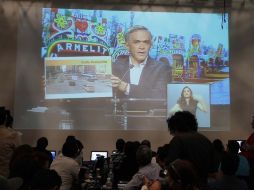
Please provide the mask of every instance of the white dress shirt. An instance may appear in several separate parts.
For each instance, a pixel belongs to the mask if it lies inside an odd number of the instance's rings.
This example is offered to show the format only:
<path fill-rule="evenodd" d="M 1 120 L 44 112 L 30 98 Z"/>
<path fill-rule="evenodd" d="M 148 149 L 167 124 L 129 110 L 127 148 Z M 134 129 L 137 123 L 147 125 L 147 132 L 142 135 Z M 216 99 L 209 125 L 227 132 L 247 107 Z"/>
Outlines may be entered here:
<path fill-rule="evenodd" d="M 50 169 L 52 169 L 56 171 L 61 177 L 62 181 L 62 186 L 61 184 L 60 190 L 70 190 L 72 186 L 73 183 L 77 183 L 78 179 L 78 176 L 80 168 L 79 164 L 73 159 L 69 157 L 64 156 L 61 154 L 53 161 L 50 167 Z"/>
<path fill-rule="evenodd" d="M 144 61 L 144 62 L 137 64 L 133 64 L 131 58 L 132 57 L 129 57 L 129 61 L 130 65 L 133 65 L 134 67 L 130 69 L 130 82 L 127 87 L 125 94 L 128 95 L 129 95 L 130 89 L 130 85 L 131 84 L 138 85 L 139 83 L 142 71 L 147 61 L 147 57 Z"/>
<path fill-rule="evenodd" d="M 134 65 L 135 66 L 131 69 L 130 70 L 130 84 L 138 85 L 139 83 L 140 77 L 143 69 L 147 61 L 147 58 L 144 60 L 145 61 L 139 64 L 133 64 L 131 58 L 129 58 L 129 61 L 130 65 Z"/>

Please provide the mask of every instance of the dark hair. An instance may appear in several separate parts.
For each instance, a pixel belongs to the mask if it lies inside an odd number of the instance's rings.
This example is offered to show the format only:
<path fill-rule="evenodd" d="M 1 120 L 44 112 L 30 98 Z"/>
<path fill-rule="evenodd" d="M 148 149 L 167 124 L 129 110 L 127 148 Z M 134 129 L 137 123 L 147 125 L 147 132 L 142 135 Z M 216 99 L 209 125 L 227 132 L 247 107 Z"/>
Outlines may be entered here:
<path fill-rule="evenodd" d="M 52 161 L 50 156 L 45 152 L 38 151 L 34 151 L 33 156 L 33 158 L 36 162 L 37 160 L 37 162 L 41 168 L 49 168 L 50 164 Z"/>
<path fill-rule="evenodd" d="M 52 188 L 56 186 L 59 187 L 61 186 L 62 182 L 61 178 L 55 170 L 43 169 L 37 172 L 32 179 L 31 184 L 32 189 L 36 189 L 47 190 Z"/>
<path fill-rule="evenodd" d="M 117 138 L 116 144 L 116 148 L 119 152 L 123 152 L 124 148 L 125 142 L 122 138 L 118 139 Z"/>
<path fill-rule="evenodd" d="M 163 160 L 165 160 L 166 159 L 168 154 L 169 144 L 166 144 L 161 147 L 158 147 L 156 155 L 158 159 Z"/>
<path fill-rule="evenodd" d="M 140 25 L 136 25 L 128 29 L 125 33 L 125 41 L 126 43 L 129 39 L 131 33 L 142 30 L 148 32 L 150 36 L 151 42 L 152 40 L 152 35 L 150 31 L 149 32 L 148 28 L 145 27 Z"/>
<path fill-rule="evenodd" d="M 193 164 L 189 161 L 187 160 L 177 159 L 170 164 L 167 169 L 168 173 L 168 174 L 171 178 L 173 180 L 172 187 L 173 190 L 178 189 L 185 189 L 187 190 L 195 188 L 193 187 L 198 187 L 199 182 L 198 177 L 197 171 Z"/>
<path fill-rule="evenodd" d="M 36 147 L 40 150 L 44 150 L 48 145 L 48 139 L 46 137 L 42 137 L 38 139 L 37 142 L 37 146 Z"/>
<path fill-rule="evenodd" d="M 171 134 L 175 134 L 175 132 L 196 132 L 198 128 L 198 125 L 196 117 L 191 113 L 188 111 L 179 111 L 177 112 L 169 118 L 167 120 L 168 128 Z"/>
<path fill-rule="evenodd" d="M 145 139 L 145 141 L 144 139 L 141 143 L 141 145 L 145 145 L 149 147 L 150 148 L 151 148 L 151 144 L 150 141 Z"/>
<path fill-rule="evenodd" d="M 76 142 L 72 141 L 67 141 L 69 142 L 65 142 L 62 148 L 62 153 L 63 155 L 68 157 L 75 158 L 78 154 L 78 150 L 79 150 Z"/>
<path fill-rule="evenodd" d="M 193 93 L 190 87 L 186 86 L 182 89 L 181 96 L 178 100 L 177 102 L 180 106 L 181 107 L 182 107 L 187 105 L 186 98 L 184 96 L 184 91 L 185 89 L 189 89 L 191 93 L 191 94 L 189 102 L 190 105 L 195 105 L 196 104 L 196 100 L 193 99 Z"/>
<path fill-rule="evenodd" d="M 27 157 L 25 156 L 29 155 L 27 156 L 32 157 L 32 155 L 34 152 L 33 148 L 30 145 L 26 144 L 22 144 L 24 145 L 19 145 L 21 146 L 16 147 L 12 155 L 9 165 L 10 170 L 12 170 L 12 169 L 16 163 L 17 162 L 23 157 Z"/>
<path fill-rule="evenodd" d="M 230 140 L 229 142 L 228 140 L 227 149 L 227 150 L 229 153 L 237 155 L 240 147 L 238 142 L 234 140 Z"/>
<path fill-rule="evenodd" d="M 151 163 L 152 157 L 152 153 L 151 149 L 147 146 L 145 145 L 141 145 L 137 150 L 136 155 L 136 159 L 139 166 L 144 166 L 150 163 Z"/>
<path fill-rule="evenodd" d="M 66 137 L 66 141 L 65 142 L 73 141 L 77 141 L 76 140 L 75 136 L 71 135 L 70 135 Z"/>
<path fill-rule="evenodd" d="M 232 154 L 228 153 L 225 153 L 222 158 L 221 165 L 221 171 L 226 175 L 235 175 L 236 172 L 239 165 L 239 156 L 237 155 Z"/>
<path fill-rule="evenodd" d="M 214 149 L 218 152 L 223 152 L 225 149 L 223 144 L 221 140 L 220 139 L 216 139 L 212 142 Z"/>
<path fill-rule="evenodd" d="M 7 127 L 12 127 L 13 121 L 13 117 L 11 115 L 10 110 L 6 110 L 4 106 L 0 106 L 0 125 L 5 125 Z"/>
<path fill-rule="evenodd" d="M 6 117 L 5 126 L 8 127 L 12 127 L 13 121 L 13 117 L 11 115 L 10 110 L 6 110 L 5 113 L 6 111 Z"/>
<path fill-rule="evenodd" d="M 1 106 L 0 109 L 0 125 L 3 125 L 5 123 L 6 119 L 6 114 L 5 107 Z"/>
<path fill-rule="evenodd" d="M 80 140 L 76 140 L 76 143 L 78 147 L 78 153 L 79 155 L 84 147 Z"/>

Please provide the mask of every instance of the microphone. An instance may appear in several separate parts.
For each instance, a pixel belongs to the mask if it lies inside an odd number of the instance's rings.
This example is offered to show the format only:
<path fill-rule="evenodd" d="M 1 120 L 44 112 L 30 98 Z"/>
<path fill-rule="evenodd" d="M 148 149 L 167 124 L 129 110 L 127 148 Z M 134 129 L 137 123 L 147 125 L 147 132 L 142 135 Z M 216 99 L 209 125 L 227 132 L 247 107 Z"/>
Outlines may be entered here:
<path fill-rule="evenodd" d="M 130 70 L 135 66 L 132 64 L 130 64 L 128 69 L 124 74 L 120 80 L 122 81 L 125 77 L 128 72 L 130 72 Z"/>
<path fill-rule="evenodd" d="M 117 97 L 116 89 L 114 87 L 113 92 L 114 96 L 113 94 L 113 100 L 112 100 L 114 103 L 114 108 L 113 113 L 116 114 L 117 112 L 117 103 L 120 101 Z M 122 77 L 121 76 L 120 82 L 121 84 L 121 82 L 125 77 L 128 72 L 130 72 L 130 70 L 135 66 L 132 64 L 130 64 L 127 70 L 126 72 L 125 70 L 125 72 Z"/>

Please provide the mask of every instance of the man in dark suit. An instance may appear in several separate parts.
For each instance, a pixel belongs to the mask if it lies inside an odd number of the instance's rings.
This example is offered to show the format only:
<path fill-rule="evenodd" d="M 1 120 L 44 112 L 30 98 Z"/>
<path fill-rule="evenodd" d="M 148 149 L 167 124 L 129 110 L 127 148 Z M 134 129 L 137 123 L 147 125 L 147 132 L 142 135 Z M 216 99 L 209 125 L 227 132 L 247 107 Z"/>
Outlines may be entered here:
<path fill-rule="evenodd" d="M 149 51 L 152 45 L 152 36 L 150 32 L 146 27 L 142 26 L 134 26 L 128 30 L 125 36 L 126 47 L 129 51 L 129 56 L 121 56 L 113 65 L 113 75 L 111 78 L 112 86 L 117 89 L 117 95 L 121 97 L 131 98 L 146 99 L 166 99 L 167 84 L 169 83 L 171 79 L 170 66 L 167 64 L 158 62 L 153 59 L 149 56 Z"/>

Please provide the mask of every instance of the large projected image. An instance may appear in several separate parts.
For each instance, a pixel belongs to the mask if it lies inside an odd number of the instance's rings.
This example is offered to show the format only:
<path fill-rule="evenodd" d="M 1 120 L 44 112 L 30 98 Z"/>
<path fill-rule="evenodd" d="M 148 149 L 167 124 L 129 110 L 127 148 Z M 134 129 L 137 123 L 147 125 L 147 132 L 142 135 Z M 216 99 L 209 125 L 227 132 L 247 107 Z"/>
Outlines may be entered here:
<path fill-rule="evenodd" d="M 201 129 L 210 130 L 223 130 L 229 126 L 230 100 L 229 69 L 228 27 L 226 22 L 221 28 L 221 15 L 208 13 L 179 13 L 128 11 L 66 9 L 49 8 L 42 8 L 42 30 L 41 63 L 44 69 L 45 83 L 42 97 L 44 104 L 34 103 L 26 110 L 21 111 L 22 119 L 24 128 L 32 128 L 29 120 L 23 118 L 30 118 L 36 113 L 37 120 L 43 120 L 52 121 L 50 128 L 66 129 L 103 130 L 167 130 L 166 118 L 175 112 L 182 90 L 186 87 L 195 94 L 195 98 L 202 96 L 205 103 L 202 108 L 201 102 L 196 102 L 196 113 Z M 39 128 L 45 128 L 43 123 L 38 122 Z M 217 114 L 224 114 L 224 119 L 219 118 Z"/>

